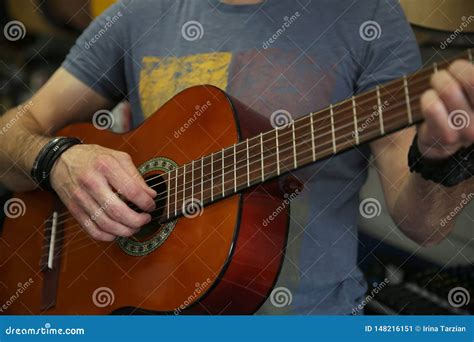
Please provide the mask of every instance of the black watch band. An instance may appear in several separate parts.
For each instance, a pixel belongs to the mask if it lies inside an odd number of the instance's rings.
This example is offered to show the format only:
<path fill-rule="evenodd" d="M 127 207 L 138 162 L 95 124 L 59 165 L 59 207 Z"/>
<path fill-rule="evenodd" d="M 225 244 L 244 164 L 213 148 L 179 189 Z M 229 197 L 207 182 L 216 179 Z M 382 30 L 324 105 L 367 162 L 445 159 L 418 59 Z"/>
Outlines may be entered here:
<path fill-rule="evenodd" d="M 418 145 L 418 138 L 416 134 L 409 151 L 408 158 L 408 163 L 411 172 L 419 173 L 425 180 L 430 180 L 436 183 L 449 187 L 455 186 L 468 179 L 474 175 L 474 144 L 468 147 L 459 149 L 459 151 L 447 158 L 442 160 L 431 160 L 424 157 L 419 150 Z"/>
<path fill-rule="evenodd" d="M 50 173 L 55 163 L 64 152 L 71 147 L 83 143 L 80 139 L 73 137 L 58 137 L 49 141 L 41 150 L 34 162 L 31 172 L 31 176 L 36 183 L 42 188 L 46 190 L 53 191 L 50 180 Z"/>

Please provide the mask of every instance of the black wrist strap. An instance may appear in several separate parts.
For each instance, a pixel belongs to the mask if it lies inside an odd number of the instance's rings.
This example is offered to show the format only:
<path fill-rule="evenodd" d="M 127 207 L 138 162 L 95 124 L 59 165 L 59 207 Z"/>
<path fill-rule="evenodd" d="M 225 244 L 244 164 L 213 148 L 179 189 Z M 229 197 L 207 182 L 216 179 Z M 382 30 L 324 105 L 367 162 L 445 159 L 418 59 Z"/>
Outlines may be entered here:
<path fill-rule="evenodd" d="M 80 139 L 73 137 L 58 137 L 49 141 L 41 150 L 34 162 L 31 172 L 31 176 L 36 183 L 45 190 L 53 191 L 50 180 L 50 173 L 55 163 L 65 151 L 75 145 L 82 143 Z"/>
<path fill-rule="evenodd" d="M 418 148 L 418 140 L 416 134 L 409 151 L 408 158 L 408 162 L 411 172 L 419 173 L 425 180 L 430 180 L 436 183 L 449 187 L 455 186 L 468 179 L 474 175 L 474 144 L 466 148 L 462 148 L 457 152 L 448 158 L 441 160 L 434 160 L 426 159 L 421 153 Z"/>

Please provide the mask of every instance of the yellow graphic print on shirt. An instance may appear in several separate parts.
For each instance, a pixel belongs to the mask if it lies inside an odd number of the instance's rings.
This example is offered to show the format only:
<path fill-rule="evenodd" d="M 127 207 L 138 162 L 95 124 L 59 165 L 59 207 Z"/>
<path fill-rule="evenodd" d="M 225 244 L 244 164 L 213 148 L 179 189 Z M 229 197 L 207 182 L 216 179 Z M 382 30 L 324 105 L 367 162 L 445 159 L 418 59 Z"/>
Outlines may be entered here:
<path fill-rule="evenodd" d="M 144 57 L 142 61 L 142 68 L 140 75 L 139 91 L 142 110 L 145 118 L 149 117 L 167 101 L 181 91 L 189 87 L 202 84 L 208 84 L 213 85 L 225 90 L 227 87 L 229 68 L 232 56 L 231 52 L 213 52 L 181 57 Z"/>

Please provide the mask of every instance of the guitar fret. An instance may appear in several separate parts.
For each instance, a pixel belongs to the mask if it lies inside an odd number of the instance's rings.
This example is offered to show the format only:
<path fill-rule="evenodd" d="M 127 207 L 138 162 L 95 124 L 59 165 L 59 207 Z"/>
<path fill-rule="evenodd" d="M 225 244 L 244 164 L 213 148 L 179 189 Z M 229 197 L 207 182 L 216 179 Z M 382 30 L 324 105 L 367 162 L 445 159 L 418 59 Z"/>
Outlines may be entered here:
<path fill-rule="evenodd" d="M 186 164 L 184 164 L 183 179 L 183 195 L 182 202 L 184 203 L 182 203 L 183 205 L 186 200 Z"/>
<path fill-rule="evenodd" d="M 204 186 L 204 158 L 201 158 L 201 204 L 203 204 Z"/>
<path fill-rule="evenodd" d="M 330 108 L 331 128 L 332 132 L 332 140 L 333 150 L 334 154 L 337 153 L 336 140 L 335 134 L 334 117 L 334 113 L 333 106 L 331 103 Z"/>
<path fill-rule="evenodd" d="M 246 148 L 247 166 L 247 185 L 249 188 L 250 184 L 250 165 L 249 148 L 249 139 L 247 139 L 246 142 Z"/>
<path fill-rule="evenodd" d="M 354 125 L 354 133 L 356 144 L 359 145 L 359 138 L 358 121 L 357 116 L 356 103 L 355 96 L 352 96 L 353 117 Z"/>
<path fill-rule="evenodd" d="M 310 116 L 310 121 L 311 137 L 312 149 L 313 161 L 317 160 L 316 159 L 315 142 L 313 121 L 313 117 L 314 113 L 311 113 Z"/>
<path fill-rule="evenodd" d="M 215 153 L 211 153 L 211 201 L 215 200 L 214 199 L 214 165 L 213 154 Z"/>
<path fill-rule="evenodd" d="M 405 94 L 405 98 L 407 105 L 407 112 L 409 124 L 412 124 L 413 122 L 412 113 L 410 96 L 409 95 L 408 84 L 406 74 L 403 78 L 404 84 Z"/>
<path fill-rule="evenodd" d="M 308 118 L 291 122 L 291 136 L 288 127 L 276 128 L 273 138 L 270 131 L 259 133 L 260 137 L 246 138 L 245 141 L 226 148 L 201 158 L 200 163 L 196 160 L 171 170 L 163 180 L 167 187 L 166 216 L 170 220 L 173 216 L 173 200 L 174 202 L 174 214 L 178 217 L 182 212 L 181 205 L 192 196 L 206 203 L 213 202 L 231 193 L 239 191 L 256 183 L 265 182 L 268 178 L 282 174 L 292 169 L 297 169 L 313 161 L 336 154 L 354 145 L 359 145 L 365 140 L 366 134 L 368 139 L 377 138 L 389 132 L 404 128 L 408 122 L 411 125 L 419 119 L 418 113 L 413 106 L 411 97 L 419 94 L 421 89 L 429 86 L 426 75 L 441 71 L 443 64 L 435 63 L 422 71 L 389 83 L 358 96 L 354 94 L 340 105 L 330 105 L 317 113 L 310 113 Z M 379 114 L 379 122 L 367 122 L 372 125 L 363 133 L 359 126 L 359 117 L 364 118 L 375 111 Z M 326 138 L 320 140 L 315 128 L 320 118 L 323 122 Z M 391 94 L 396 106 L 385 107 L 387 94 Z M 463 58 L 468 58 L 471 63 L 474 49 L 469 49 Z M 400 106 L 408 113 L 400 118 Z M 260 164 L 258 160 L 258 138 L 260 142 Z M 327 136 L 332 136 L 332 149 L 328 140 Z M 417 81 L 417 88 L 413 88 L 412 81 Z M 223 181 L 219 190 L 219 176 Z M 319 145 L 320 141 L 325 148 L 320 150 Z M 191 189 L 190 193 L 186 181 L 190 183 Z M 265 176 L 267 165 L 269 177 Z M 305 129 L 310 124 L 310 133 Z M 197 183 L 200 174 L 201 184 Z M 374 97 L 375 92 L 377 97 L 375 104 Z M 307 139 L 311 138 L 311 147 Z M 206 166 L 210 160 L 211 167 Z M 192 170 L 187 174 L 190 165 Z M 197 167 L 202 168 L 199 174 Z M 348 108 L 352 103 L 352 111 Z M 342 121 L 347 123 L 341 127 Z M 229 154 L 233 150 L 233 157 Z M 329 134 L 329 121 L 331 126 Z M 287 139 L 293 139 L 292 143 Z M 260 175 L 258 170 L 260 165 Z"/>
<path fill-rule="evenodd" d="M 170 172 L 168 173 L 167 174 L 167 219 L 169 219 L 170 215 L 170 178 L 171 172 Z"/>
<path fill-rule="evenodd" d="M 194 202 L 194 159 L 192 162 L 191 179 L 191 198 Z"/>
<path fill-rule="evenodd" d="M 178 181 L 179 167 L 176 168 L 175 185 L 175 217 L 177 214 L 177 202 L 178 196 L 177 198 L 178 190 Z"/>
<path fill-rule="evenodd" d="M 279 147 L 278 129 L 277 127 L 275 130 L 276 145 L 276 149 L 277 167 L 277 175 L 280 175 L 280 164 Z"/>
<path fill-rule="evenodd" d="M 260 139 L 261 157 L 261 181 L 263 182 L 265 180 L 264 169 L 264 163 L 263 146 L 263 133 L 260 133 Z"/>
<path fill-rule="evenodd" d="M 377 94 L 378 110 L 380 125 L 380 131 L 383 136 L 385 133 L 383 115 L 383 109 L 381 101 L 380 88 L 378 85 L 376 88 Z"/>
<path fill-rule="evenodd" d="M 234 156 L 233 155 L 234 163 L 234 192 L 237 192 L 237 173 L 236 169 L 237 165 L 236 160 L 236 144 L 234 144 L 233 152 Z"/>
<path fill-rule="evenodd" d="M 226 196 L 225 195 L 225 187 L 224 189 L 225 183 L 224 185 L 225 179 L 225 172 L 224 168 L 225 164 L 224 159 L 224 149 L 222 149 L 222 197 Z"/>
<path fill-rule="evenodd" d="M 295 170 L 298 167 L 297 162 L 296 145 L 295 130 L 295 126 L 294 122 L 291 123 L 292 127 L 292 130 L 293 146 L 294 165 Z"/>

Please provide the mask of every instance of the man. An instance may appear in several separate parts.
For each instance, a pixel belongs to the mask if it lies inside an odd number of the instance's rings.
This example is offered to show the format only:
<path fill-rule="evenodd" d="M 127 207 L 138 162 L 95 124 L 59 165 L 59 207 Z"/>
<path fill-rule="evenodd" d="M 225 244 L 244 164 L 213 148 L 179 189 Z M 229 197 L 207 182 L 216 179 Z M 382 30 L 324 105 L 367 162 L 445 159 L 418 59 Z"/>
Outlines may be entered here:
<path fill-rule="evenodd" d="M 78 40 L 63 65 L 32 99 L 32 106 L 16 125 L 0 137 L 2 183 L 17 191 L 31 190 L 36 186 L 29 175 L 34 161 L 53 133 L 68 124 L 81 121 L 91 122 L 94 112 L 111 107 L 125 97 L 130 101 L 133 112 L 133 126 L 137 125 L 177 92 L 191 85 L 207 83 L 216 85 L 255 109 L 268 115 L 278 110 L 285 110 L 293 116 L 310 112 L 415 70 L 420 67 L 420 56 L 412 33 L 396 0 L 363 1 L 341 0 L 286 1 L 280 0 L 204 0 L 120 1 L 94 21 Z M 363 277 L 356 264 L 357 241 L 358 193 L 366 178 L 368 158 L 372 154 L 381 179 L 389 212 L 402 231 L 419 244 L 427 246 L 440 242 L 453 228 L 454 220 L 441 227 L 440 220 L 455 207 L 467 189 L 473 189 L 473 178 L 449 188 L 409 172 L 407 155 L 415 134 L 414 127 L 316 165 L 294 175 L 306 180 L 305 189 L 292 203 L 292 215 L 287 255 L 277 286 L 286 287 L 292 295 L 291 303 L 284 308 L 275 307 L 269 299 L 259 313 L 332 314 L 349 314 L 360 302 L 366 288 Z M 89 220 L 116 188 L 126 198 L 145 211 L 153 210 L 155 192 L 144 184 L 129 155 L 98 146 L 76 145 L 64 152 L 53 166 L 50 181 L 53 188 L 78 221 L 93 238 L 102 241 L 112 241 L 118 236 L 130 236 L 151 219 L 148 213 L 135 213 L 119 200 L 108 206 L 105 214 L 93 221 Z M 449 120 L 452 111 L 461 111 L 472 118 L 474 101 L 474 68 L 468 61 L 458 61 L 431 78 L 432 87 L 420 100 L 425 122 L 419 126 L 416 144 L 425 161 L 435 160 L 442 165 L 451 156 L 474 142 L 474 124 L 452 130 Z M 2 118 L 2 126 L 16 115 L 12 109 Z M 371 24 L 374 35 L 363 28 Z"/>

